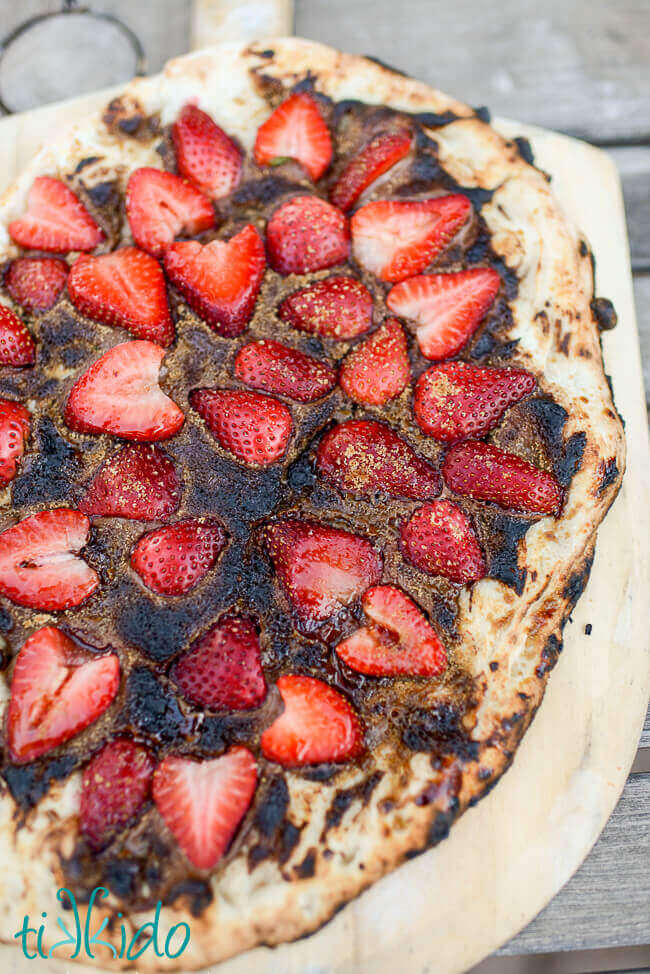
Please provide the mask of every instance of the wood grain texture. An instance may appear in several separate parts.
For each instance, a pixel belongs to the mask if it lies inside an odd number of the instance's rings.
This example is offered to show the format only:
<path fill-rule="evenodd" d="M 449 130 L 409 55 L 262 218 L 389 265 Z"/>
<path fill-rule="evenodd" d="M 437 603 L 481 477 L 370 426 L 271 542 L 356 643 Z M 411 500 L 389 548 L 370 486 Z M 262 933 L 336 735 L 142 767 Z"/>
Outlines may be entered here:
<path fill-rule="evenodd" d="M 630 248 L 633 270 L 650 272 L 650 143 L 646 146 L 622 147 L 608 150 L 608 153 L 616 165 L 620 175 L 623 187 Z"/>

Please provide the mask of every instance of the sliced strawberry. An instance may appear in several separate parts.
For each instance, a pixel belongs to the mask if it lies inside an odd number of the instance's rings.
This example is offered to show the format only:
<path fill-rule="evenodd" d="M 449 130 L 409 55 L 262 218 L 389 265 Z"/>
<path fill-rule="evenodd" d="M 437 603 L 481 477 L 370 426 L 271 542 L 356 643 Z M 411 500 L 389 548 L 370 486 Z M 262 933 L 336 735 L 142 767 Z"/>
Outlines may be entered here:
<path fill-rule="evenodd" d="M 200 869 L 213 869 L 226 851 L 253 798 L 257 781 L 257 766 L 252 753 L 244 746 L 231 747 L 223 756 L 207 761 L 197 761 L 190 758 L 175 756 L 165 758 L 155 771 L 153 786 L 154 800 L 159 812 L 182 850 L 194 866 Z"/>
<path fill-rule="evenodd" d="M 27 199 L 27 211 L 24 216 L 10 223 L 8 229 L 13 240 L 22 248 L 61 253 L 72 251 L 90 251 L 105 239 L 103 232 L 76 196 L 61 180 L 47 176 L 40 176 L 34 180 Z"/>
<path fill-rule="evenodd" d="M 30 415 L 27 409 L 15 401 L 0 398 L 0 487 L 4 487 L 13 480 L 17 471 L 17 466 L 24 453 L 25 445 L 30 432 Z"/>
<path fill-rule="evenodd" d="M 156 342 L 163 347 L 171 344 L 174 336 L 174 327 L 168 306 L 164 275 L 157 261 L 148 254 L 134 247 L 126 247 L 106 255 L 80 257 L 71 268 L 68 281 L 68 290 L 71 301 L 81 313 L 110 326 L 125 328 L 138 338 Z"/>
<path fill-rule="evenodd" d="M 455 355 L 475 332 L 495 298 L 500 286 L 500 278 L 497 272 L 490 268 L 476 268 L 453 273 L 425 275 L 412 278 L 391 289 L 387 298 L 387 306 L 401 317 L 413 319 L 417 325 L 416 335 L 421 352 L 426 357 L 433 360 L 439 360 Z"/>
<path fill-rule="evenodd" d="M 278 106 L 258 130 L 254 148 L 255 161 L 261 166 L 272 165 L 276 161 L 290 158 L 298 161 L 305 169 L 314 182 L 318 181 L 329 166 L 332 156 L 332 144 L 329 130 L 320 113 L 316 100 L 307 92 L 291 94 L 285 101 Z"/>
<path fill-rule="evenodd" d="M 190 393 L 190 402 L 207 424 L 222 448 L 247 464 L 265 466 L 275 463 L 285 454 L 293 427 L 291 414 L 287 407 L 276 399 L 253 392 L 226 390 L 198 389 Z"/>
<path fill-rule="evenodd" d="M 113 347 L 92 364 L 75 382 L 70 392 L 65 409 L 65 421 L 71 429 L 83 432 L 107 433 L 127 439 L 151 442 L 168 438 L 178 432 L 184 421 L 184 413 L 158 386 L 159 369 L 166 350 L 149 341 L 129 341 Z"/>
<path fill-rule="evenodd" d="M 351 277 L 335 276 L 323 280 L 295 292 L 283 300 L 278 309 L 278 314 L 281 319 L 296 328 L 311 334 L 343 341 L 357 336 L 367 331 L 372 325 L 373 300 L 367 288 L 359 281 Z"/>
<path fill-rule="evenodd" d="M 303 675 L 284 675 L 276 682 L 284 704 L 284 711 L 262 735 L 261 742 L 262 750 L 266 758 L 287 767 L 297 767 L 325 762 L 340 762 L 357 757 L 363 751 L 363 728 L 353 708 L 337 690 L 320 680 Z"/>
<path fill-rule="evenodd" d="M 264 273 L 266 262 L 263 241 L 254 226 L 248 225 L 228 241 L 214 240 L 205 246 L 195 241 L 174 243 L 166 252 L 164 262 L 167 275 L 195 312 L 207 321 L 218 334 L 229 337 L 240 334 L 245 328 L 253 312 Z"/>
<path fill-rule="evenodd" d="M 484 557 L 471 521 L 461 509 L 449 501 L 440 500 L 421 506 L 401 528 L 401 547 L 404 557 L 419 569 L 432 575 L 441 575 L 454 582 L 466 584 L 486 576 L 486 567 Z"/>
<path fill-rule="evenodd" d="M 187 519 L 151 532 L 140 538 L 132 552 L 131 566 L 140 576 L 145 585 L 158 594 L 171 596 L 184 594 L 191 590 L 213 567 L 226 542 L 226 534 L 221 524 L 215 520 Z"/>
<path fill-rule="evenodd" d="M 296 196 L 281 205 L 273 214 L 267 225 L 267 246 L 270 266 L 281 274 L 302 274 L 330 267 L 343 262 L 347 259 L 349 248 L 349 235 L 346 218 L 342 212 L 320 198 L 313 196 Z"/>
<path fill-rule="evenodd" d="M 5 277 L 5 285 L 13 301 L 22 306 L 26 311 L 39 313 L 49 309 L 56 303 L 65 286 L 69 269 L 67 263 L 59 258 L 31 257 L 21 257 L 12 261 Z"/>
<path fill-rule="evenodd" d="M 155 762 L 147 748 L 126 738 L 118 738 L 105 745 L 92 759 L 83 771 L 80 804 L 80 830 L 95 851 L 109 843 L 116 832 L 122 828 L 140 809 L 150 795 Z"/>
<path fill-rule="evenodd" d="M 345 359 L 340 370 L 340 386 L 354 402 L 371 405 L 383 405 L 401 393 L 410 380 L 410 367 L 404 330 L 396 318 L 388 318 L 381 327 L 351 351 Z"/>
<path fill-rule="evenodd" d="M 169 456 L 157 446 L 129 444 L 108 459 L 95 474 L 78 506 L 85 514 L 99 516 L 119 517 L 145 521 L 160 520 L 177 510 L 180 503 L 181 487 L 174 464 Z"/>
<path fill-rule="evenodd" d="M 414 601 L 400 589 L 392 585 L 381 585 L 370 589 L 363 595 L 362 604 L 365 612 L 375 625 L 363 626 L 336 647 L 336 654 L 351 668 L 364 674 L 379 676 L 436 676 L 443 672 L 447 663 L 446 651 L 435 631 Z"/>
<path fill-rule="evenodd" d="M 64 508 L 54 510 L 42 511 L 26 518 L 0 533 L 0 593 L 19 605 L 50 612 L 67 609 L 78 605 L 91 595 L 100 584 L 96 572 L 77 554 L 88 541 L 90 526 L 88 518 L 82 513 Z"/>
<path fill-rule="evenodd" d="M 31 335 L 23 323 L 13 311 L 4 305 L 0 305 L 0 365 L 18 367 L 32 365 L 35 360 L 35 344 Z"/>
<path fill-rule="evenodd" d="M 337 380 L 337 372 L 327 364 L 298 350 L 269 339 L 249 343 L 241 348 L 235 360 L 235 375 L 240 381 L 253 388 L 285 396 L 300 402 L 310 402 L 323 397 L 333 390 Z"/>
<path fill-rule="evenodd" d="M 308 629 L 325 621 L 356 599 L 369 587 L 380 579 L 382 568 L 382 558 L 367 540 L 349 532 L 312 521 L 285 519 L 266 525 L 262 536 L 278 577 L 301 624 Z"/>
<path fill-rule="evenodd" d="M 452 491 L 523 513 L 558 515 L 562 502 L 562 488 L 552 475 L 538 468 L 516 455 L 505 452 L 489 444 L 471 440 L 452 446 L 444 460 L 443 475 L 446 484 Z"/>
<path fill-rule="evenodd" d="M 361 194 L 380 176 L 386 172 L 411 151 L 412 135 L 404 130 L 400 132 L 381 132 L 374 136 L 361 151 L 347 163 L 330 192 L 330 199 L 333 204 L 345 212 L 353 206 Z"/>
<path fill-rule="evenodd" d="M 186 104 L 172 127 L 172 136 L 179 173 L 191 181 L 204 193 L 212 199 L 219 199 L 230 194 L 239 181 L 242 162 L 242 153 L 239 147 L 213 120 L 210 116 L 194 105 Z"/>
<path fill-rule="evenodd" d="M 133 171 L 128 181 L 126 192 L 126 211 L 135 245 L 156 257 L 160 257 L 177 236 L 198 234 L 215 226 L 215 214 L 211 203 L 199 190 L 179 176 L 169 172 L 149 167 L 143 167 Z"/>
<path fill-rule="evenodd" d="M 182 655 L 172 668 L 171 676 L 185 698 L 195 705 L 216 710 L 246 710 L 260 706 L 266 695 L 266 685 L 261 663 L 259 638 L 254 624 L 250 619 L 228 614 L 193 643 L 188 652 Z"/>
<path fill-rule="evenodd" d="M 421 500 L 437 496 L 442 488 L 439 471 L 429 462 L 416 454 L 412 447 L 388 426 L 371 420 L 350 420 L 335 426 L 322 438 L 317 451 L 316 464 L 318 473 L 328 482 L 344 493 L 353 493 L 367 498 L 380 491 L 390 496 Z"/>
<path fill-rule="evenodd" d="M 97 656 L 83 652 L 68 635 L 53 626 L 37 630 L 27 639 L 17 656 L 12 678 L 8 718 L 8 741 L 11 760 L 21 764 L 31 761 L 68 740 L 98 719 L 116 697 L 120 678 L 119 658 L 113 653 Z"/>
<path fill-rule="evenodd" d="M 418 201 L 378 201 L 362 206 L 351 219 L 352 251 L 358 263 L 384 281 L 397 282 L 420 273 L 444 250 L 471 214 L 471 204 L 467 197 L 459 194 Z"/>

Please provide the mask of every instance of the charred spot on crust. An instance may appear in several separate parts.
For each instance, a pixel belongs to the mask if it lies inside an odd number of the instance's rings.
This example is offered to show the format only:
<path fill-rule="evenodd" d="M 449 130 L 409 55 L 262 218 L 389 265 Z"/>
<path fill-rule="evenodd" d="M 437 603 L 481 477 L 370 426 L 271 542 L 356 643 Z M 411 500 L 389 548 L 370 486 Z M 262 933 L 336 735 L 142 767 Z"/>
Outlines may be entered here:
<path fill-rule="evenodd" d="M 160 742 L 172 742 L 180 738 L 187 730 L 187 721 L 180 710 L 173 694 L 162 685 L 148 667 L 137 667 L 132 670 L 127 682 L 126 697 L 126 712 L 132 725 L 140 731 Z"/>
<path fill-rule="evenodd" d="M 517 594 L 522 594 L 527 575 L 526 569 L 519 566 L 519 543 L 526 533 L 533 522 L 529 520 L 503 514 L 495 514 L 492 523 L 492 528 L 488 553 L 488 576 L 495 578 L 514 589 Z"/>
<path fill-rule="evenodd" d="M 489 125 L 491 121 L 491 112 L 487 106 L 479 106 L 474 108 L 474 112 L 477 118 L 481 121 Z"/>
<path fill-rule="evenodd" d="M 315 874 L 316 856 L 316 851 L 312 847 L 308 852 L 302 862 L 296 865 L 293 871 L 295 876 L 300 879 L 305 879 L 310 878 Z"/>
<path fill-rule="evenodd" d="M 569 486 L 574 475 L 580 468 L 586 443 L 586 434 L 582 432 L 575 433 L 564 443 L 564 429 L 568 415 L 562 406 L 547 397 L 540 397 L 529 400 L 526 407 L 536 420 L 542 438 L 547 447 L 553 466 L 553 471 L 559 483 L 564 487 Z"/>
<path fill-rule="evenodd" d="M 39 420 L 36 432 L 37 450 L 26 457 L 23 471 L 14 481 L 12 493 L 13 504 L 18 507 L 68 498 L 70 494 L 70 484 L 77 479 L 79 464 L 77 452 L 60 434 L 49 416 L 45 415 Z"/>
<path fill-rule="evenodd" d="M 534 154 L 529 139 L 525 137 L 518 136 L 513 139 L 514 144 L 515 144 L 522 159 L 530 165 L 534 165 Z"/>
<path fill-rule="evenodd" d="M 81 159 L 77 165 L 74 170 L 75 175 L 79 174 L 85 168 L 99 161 L 101 157 L 97 156 L 91 156 Z"/>
<path fill-rule="evenodd" d="M 268 839 L 276 833 L 284 820 L 289 806 L 289 791 L 284 777 L 275 776 L 269 784 L 257 808 L 254 821 L 261 834 Z"/>
<path fill-rule="evenodd" d="M 164 903 L 171 906 L 180 898 L 185 899 L 188 904 L 190 912 L 194 917 L 199 917 L 204 910 L 213 901 L 213 893 L 208 883 L 202 880 L 196 879 L 187 879 L 173 886 L 169 891 L 165 898 Z"/>
<path fill-rule="evenodd" d="M 457 798 L 454 797 L 448 810 L 437 814 L 429 830 L 427 837 L 427 847 L 429 848 L 446 839 L 458 812 L 459 803 Z"/>
<path fill-rule="evenodd" d="M 385 70 L 405 78 L 410 78 L 409 74 L 401 69 L 392 66 L 374 55 L 368 54 L 363 55 L 364 59 L 369 61 Z"/>
<path fill-rule="evenodd" d="M 567 599 L 569 604 L 569 611 L 573 608 L 582 594 L 586 586 L 589 579 L 594 557 L 593 552 L 585 561 L 580 571 L 574 572 L 570 577 L 564 588 L 563 593 Z"/>
<path fill-rule="evenodd" d="M 114 895 L 124 900 L 131 898 L 136 890 L 137 880 L 140 870 L 140 865 L 137 860 L 123 859 L 111 859 L 104 868 L 104 878 L 106 885 Z"/>
<path fill-rule="evenodd" d="M 402 741 L 409 750 L 420 752 L 427 752 L 440 756 L 448 754 L 454 754 L 469 761 L 478 755 L 478 743 L 470 740 L 461 725 L 461 714 L 457 707 L 440 701 L 429 710 L 418 709 L 407 711 L 402 719 L 403 728 L 401 734 Z"/>
<path fill-rule="evenodd" d="M 67 778 L 79 762 L 78 755 L 68 754 L 43 763 L 39 761 L 23 765 L 9 765 L 1 772 L 14 799 L 23 810 L 28 810 L 36 805 L 48 792 L 53 782 Z"/>
<path fill-rule="evenodd" d="M 348 788 L 337 792 L 326 814 L 325 822 L 321 836 L 321 842 L 325 839 L 327 832 L 332 828 L 337 828 L 343 817 L 353 803 L 359 799 L 364 807 L 369 802 L 374 790 L 383 777 L 384 773 L 377 770 L 366 779 Z"/>
<path fill-rule="evenodd" d="M 554 634 L 551 634 L 542 650 L 540 663 L 536 668 L 535 672 L 538 677 L 542 678 L 551 671 L 556 664 L 563 647 L 562 640 Z"/>
<path fill-rule="evenodd" d="M 600 464 L 600 470 L 602 470 L 602 475 L 598 490 L 599 495 L 603 493 L 609 486 L 617 481 L 620 472 L 617 463 L 616 458 L 613 457 Z"/>
<path fill-rule="evenodd" d="M 612 303 L 609 299 L 599 297 L 592 300 L 590 306 L 600 332 L 613 329 L 616 325 L 618 320 L 616 311 Z"/>
<path fill-rule="evenodd" d="M 130 96 L 124 95 L 115 98 L 110 102 L 102 117 L 104 124 L 111 133 L 116 136 L 125 135 L 131 138 L 147 140 L 159 130 L 159 119 L 155 116 L 148 116 L 138 101 Z"/>
<path fill-rule="evenodd" d="M 416 113 L 413 116 L 419 124 L 425 128 L 437 128 L 442 127 L 456 121 L 460 118 L 457 114 L 450 110 L 441 113 L 429 112 Z"/>

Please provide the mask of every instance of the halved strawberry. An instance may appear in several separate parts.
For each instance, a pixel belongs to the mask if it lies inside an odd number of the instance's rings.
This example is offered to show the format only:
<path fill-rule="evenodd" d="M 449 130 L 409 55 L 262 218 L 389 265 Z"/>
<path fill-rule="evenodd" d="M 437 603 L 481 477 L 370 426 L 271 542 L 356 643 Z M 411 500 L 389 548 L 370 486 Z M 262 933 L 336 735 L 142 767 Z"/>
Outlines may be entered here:
<path fill-rule="evenodd" d="M 179 173 L 191 181 L 204 193 L 212 199 L 219 199 L 230 194 L 239 181 L 242 162 L 242 153 L 239 147 L 213 120 L 209 115 L 194 105 L 188 103 L 182 109 L 172 128 L 172 136 Z"/>
<path fill-rule="evenodd" d="M 198 389 L 190 393 L 190 403 L 204 420 L 223 449 L 232 453 L 237 459 L 252 465 L 267 466 L 277 461 L 285 454 L 293 427 L 291 414 L 286 405 L 273 398 L 253 392 L 226 390 Z"/>
<path fill-rule="evenodd" d="M 148 167 L 133 170 L 128 181 L 126 191 L 126 212 L 135 244 L 156 257 L 160 257 L 177 236 L 198 234 L 215 226 L 215 214 L 211 203 L 199 190 L 179 176 L 170 172 Z"/>
<path fill-rule="evenodd" d="M 380 176 L 386 172 L 409 153 L 412 142 L 412 135 L 405 130 L 397 132 L 379 132 L 347 163 L 330 192 L 330 201 L 343 211 L 349 210 L 355 203 L 361 194 Z"/>
<path fill-rule="evenodd" d="M 164 275 L 157 261 L 147 253 L 134 247 L 125 247 L 114 252 L 96 257 L 86 256 L 79 258 L 71 268 L 68 280 L 68 290 L 71 301 L 81 313 L 110 326 L 125 328 L 138 338 L 156 342 L 163 347 L 171 344 L 174 336 L 174 327 L 168 306 Z"/>
<path fill-rule="evenodd" d="M 421 375 L 416 384 L 413 407 L 415 417 L 422 431 L 442 442 L 451 442 L 465 438 L 481 436 L 496 426 L 506 409 L 526 396 L 535 388 L 536 380 L 528 371 L 512 368 L 478 368 L 460 361 L 433 366 Z"/>
<path fill-rule="evenodd" d="M 368 540 L 346 531 L 316 522 L 285 518 L 266 525 L 262 533 L 263 541 L 272 560 L 280 582 L 303 628 L 310 629 L 338 613 L 340 609 L 360 597 L 365 590 L 379 580 L 382 570 L 382 558 Z"/>
<path fill-rule="evenodd" d="M 24 406 L 12 400 L 0 399 L 0 487 L 6 486 L 16 475 L 18 463 L 23 456 L 26 442 L 30 432 L 30 414 Z"/>
<path fill-rule="evenodd" d="M 278 309 L 278 316 L 285 322 L 300 330 L 323 337 L 344 341 L 366 332 L 372 325 L 373 300 L 367 288 L 355 278 L 343 276 L 333 276 L 296 291 L 283 300 Z"/>
<path fill-rule="evenodd" d="M 240 823 L 251 803 L 257 784 L 257 768 L 254 756 L 246 747 L 232 747 L 223 755 L 213 760 L 199 761 L 187 757 L 173 756 L 165 758 L 155 771 L 153 784 L 154 801 L 163 819 L 186 856 L 195 867 L 208 870 L 213 869 L 226 851 Z"/>
<path fill-rule="evenodd" d="M 421 506 L 401 528 L 401 547 L 404 557 L 419 569 L 432 575 L 441 575 L 454 582 L 466 584 L 484 577 L 486 573 L 485 560 L 470 518 L 456 505 L 444 499 Z"/>
<path fill-rule="evenodd" d="M 443 476 L 446 484 L 452 491 L 523 513 L 558 515 L 561 506 L 563 494 L 561 486 L 552 475 L 517 456 L 480 441 L 469 440 L 452 446 L 445 458 L 443 465 Z"/>
<path fill-rule="evenodd" d="M 113 347 L 92 364 L 75 382 L 68 397 L 65 410 L 65 421 L 71 429 L 83 432 L 107 433 L 131 440 L 156 441 L 172 437 L 184 423 L 184 413 L 158 386 L 159 370 L 166 351 L 150 341 L 129 341 Z"/>
<path fill-rule="evenodd" d="M 242 347 L 236 356 L 234 369 L 236 377 L 248 386 L 268 392 L 286 396 L 300 402 L 310 402 L 323 397 L 333 390 L 337 380 L 337 373 L 331 366 L 298 350 L 269 339 L 248 343 Z"/>
<path fill-rule="evenodd" d="M 29 312 L 40 312 L 50 309 L 57 301 L 65 286 L 69 268 L 67 263 L 59 258 L 31 257 L 21 257 L 12 261 L 6 274 L 4 283 L 11 298 Z"/>
<path fill-rule="evenodd" d="M 363 728 L 353 708 L 339 692 L 322 680 L 300 675 L 284 675 L 276 682 L 284 704 L 284 712 L 262 733 L 261 746 L 266 758 L 287 767 L 297 767 L 325 762 L 339 762 L 357 757 L 363 751 Z"/>
<path fill-rule="evenodd" d="M 164 263 L 167 275 L 195 312 L 207 321 L 218 334 L 229 337 L 240 334 L 245 328 L 253 312 L 266 265 L 264 246 L 261 237 L 254 226 L 248 225 L 228 241 L 214 240 L 205 245 L 192 241 L 172 244 L 165 254 Z"/>
<path fill-rule="evenodd" d="M 213 567 L 226 542 L 226 534 L 221 524 L 215 520 L 188 519 L 150 532 L 140 538 L 131 554 L 131 565 L 148 588 L 161 595 L 182 595 L 191 590 Z"/>
<path fill-rule="evenodd" d="M 352 252 L 358 263 L 384 281 L 397 282 L 420 273 L 444 250 L 469 217 L 472 208 L 469 199 L 461 194 L 416 201 L 377 201 L 363 206 L 353 216 L 351 222 Z"/>
<path fill-rule="evenodd" d="M 387 298 L 387 306 L 401 317 L 413 319 L 417 323 L 416 336 L 421 352 L 428 359 L 439 360 L 455 355 L 475 332 L 495 298 L 500 286 L 500 275 L 492 268 L 475 268 L 453 273 L 425 275 L 411 278 L 391 289 Z"/>
<path fill-rule="evenodd" d="M 63 743 L 98 719 L 116 697 L 120 678 L 120 664 L 117 656 L 113 653 L 97 656 L 82 651 L 72 639 L 57 627 L 45 627 L 32 634 L 26 641 L 17 656 L 12 677 L 8 719 L 8 742 L 11 761 L 21 764 L 31 761 Z"/>
<path fill-rule="evenodd" d="M 374 625 L 362 627 L 336 647 L 336 653 L 348 666 L 360 673 L 378 676 L 437 676 L 446 669 L 447 660 L 445 648 L 424 614 L 412 599 L 400 589 L 392 585 L 381 585 L 369 589 L 364 595 L 362 601 L 363 609 Z"/>
<path fill-rule="evenodd" d="M 78 506 L 85 514 L 99 516 L 120 517 L 145 521 L 160 520 L 177 510 L 180 503 L 181 486 L 173 461 L 163 450 L 156 446 L 129 444 L 106 460 L 95 474 Z"/>
<path fill-rule="evenodd" d="M 21 367 L 31 365 L 35 362 L 35 344 L 31 335 L 21 320 L 11 309 L 4 305 L 0 305 L 0 365 L 4 366 Z"/>
<path fill-rule="evenodd" d="M 47 176 L 39 176 L 34 181 L 28 195 L 26 212 L 24 216 L 10 223 L 8 229 L 13 240 L 22 248 L 61 253 L 72 251 L 90 251 L 105 239 L 103 232 L 76 196 L 61 180 Z"/>
<path fill-rule="evenodd" d="M 340 371 L 340 386 L 354 402 L 371 405 L 383 405 L 401 393 L 409 381 L 411 375 L 405 335 L 402 327 L 397 319 L 389 318 L 372 334 L 350 352 L 342 364 Z"/>
<path fill-rule="evenodd" d="M 150 795 L 155 763 L 153 757 L 147 748 L 127 738 L 118 738 L 105 745 L 92 759 L 83 771 L 80 802 L 80 830 L 94 850 L 101 849 L 139 810 Z"/>
<path fill-rule="evenodd" d="M 88 540 L 90 522 L 84 514 L 65 508 L 37 512 L 0 533 L 0 593 L 19 605 L 50 612 L 64 610 L 78 605 L 91 595 L 100 583 L 96 573 L 78 554 Z"/>
<path fill-rule="evenodd" d="M 291 95 L 274 110 L 270 116 L 258 129 L 254 150 L 255 161 L 261 166 L 272 165 L 278 160 L 289 158 L 297 160 L 305 169 L 314 182 L 318 181 L 329 166 L 332 156 L 332 144 L 329 130 L 320 113 L 317 102 L 311 95 L 305 92 L 299 92 Z"/>
<path fill-rule="evenodd" d="M 194 642 L 187 653 L 183 654 L 174 665 L 170 675 L 185 698 L 195 705 L 216 710 L 246 710 L 260 706 L 266 695 L 266 685 L 261 663 L 259 639 L 255 625 L 250 619 L 228 614 Z"/>
<path fill-rule="evenodd" d="M 335 426 L 323 436 L 318 447 L 316 461 L 318 473 L 328 482 L 344 493 L 354 493 L 368 498 L 380 491 L 390 496 L 422 500 L 437 496 L 441 489 L 441 479 L 437 468 L 416 453 L 411 446 L 389 427 L 379 422 L 368 420 L 349 420 Z"/>
<path fill-rule="evenodd" d="M 267 247 L 270 266 L 281 274 L 302 274 L 330 267 L 343 262 L 347 259 L 349 248 L 349 233 L 345 216 L 342 212 L 316 196 L 296 196 L 281 205 L 273 214 L 267 225 Z"/>

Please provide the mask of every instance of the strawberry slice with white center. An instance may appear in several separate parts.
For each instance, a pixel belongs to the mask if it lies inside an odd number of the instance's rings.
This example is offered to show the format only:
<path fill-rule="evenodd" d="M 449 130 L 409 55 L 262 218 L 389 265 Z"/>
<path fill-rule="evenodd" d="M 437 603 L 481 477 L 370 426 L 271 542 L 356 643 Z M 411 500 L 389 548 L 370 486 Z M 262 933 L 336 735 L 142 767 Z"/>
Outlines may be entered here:
<path fill-rule="evenodd" d="M 22 367 L 32 365 L 35 360 L 36 352 L 34 340 L 21 320 L 14 311 L 4 305 L 0 305 L 0 366 Z"/>
<path fill-rule="evenodd" d="M 92 759 L 83 771 L 80 805 L 80 831 L 94 850 L 102 849 L 115 835 L 139 810 L 150 795 L 155 763 L 153 757 L 147 748 L 126 738 L 118 738 L 105 745 Z"/>
<path fill-rule="evenodd" d="M 303 675 L 284 675 L 276 682 L 284 704 L 284 711 L 262 735 L 261 740 L 262 751 L 267 758 L 286 767 L 298 767 L 326 762 L 339 762 L 356 758 L 363 751 L 363 728 L 353 708 L 339 692 L 321 680 Z"/>
<path fill-rule="evenodd" d="M 197 585 L 213 567 L 226 542 L 226 534 L 221 524 L 215 520 L 188 519 L 143 535 L 137 543 L 132 553 L 131 564 L 146 586 L 158 594 L 170 596 L 185 594 Z"/>
<path fill-rule="evenodd" d="M 259 128 L 254 148 L 255 161 L 261 166 L 271 165 L 288 158 L 298 161 L 305 169 L 314 182 L 318 181 L 329 166 L 332 156 L 332 144 L 329 130 L 321 115 L 316 99 L 306 92 L 300 92 L 291 95 L 275 109 L 271 115 Z"/>
<path fill-rule="evenodd" d="M 270 339 L 248 343 L 242 347 L 236 356 L 234 370 L 236 377 L 248 386 L 268 392 L 286 396 L 300 402 L 312 402 L 330 393 L 336 384 L 337 378 L 336 371 L 326 363 L 295 349 Z"/>
<path fill-rule="evenodd" d="M 267 225 L 267 248 L 271 267 L 282 275 L 307 273 L 331 267 L 347 260 L 349 249 L 349 232 L 346 218 L 342 212 L 317 196 L 297 196 L 278 206 Z"/>
<path fill-rule="evenodd" d="M 19 246 L 28 249 L 59 253 L 66 253 L 70 251 L 90 251 L 105 239 L 103 232 L 77 197 L 61 180 L 47 176 L 39 176 L 34 181 L 28 195 L 27 210 L 23 217 L 11 222 L 8 228 L 10 236 Z"/>
<path fill-rule="evenodd" d="M 251 803 L 257 785 L 257 768 L 254 756 L 247 748 L 236 745 L 214 760 L 201 761 L 179 756 L 166 757 L 155 771 L 153 785 L 153 797 L 159 812 L 185 855 L 196 868 L 208 870 L 213 869 L 225 853 Z"/>
<path fill-rule="evenodd" d="M 11 400 L 0 399 L 0 487 L 6 486 L 15 477 L 18 464 L 24 454 L 25 444 L 30 432 L 30 415 L 26 408 L 20 404 Z"/>
<path fill-rule="evenodd" d="M 0 593 L 17 604 L 45 611 L 64 610 L 78 605 L 91 595 L 100 583 L 96 573 L 78 554 L 88 540 L 90 522 L 84 514 L 65 507 L 33 514 L 0 533 Z"/>
<path fill-rule="evenodd" d="M 343 276 L 333 276 L 296 291 L 283 300 L 277 309 L 281 320 L 302 331 L 339 341 L 345 341 L 369 330 L 372 325 L 373 302 L 371 294 L 363 284 L 354 278 Z"/>
<path fill-rule="evenodd" d="M 399 132 L 379 132 L 345 166 L 330 193 L 330 199 L 333 204 L 345 212 L 351 208 L 363 192 L 375 181 L 409 153 L 412 142 L 412 135 L 406 131 Z"/>
<path fill-rule="evenodd" d="M 242 162 L 242 153 L 238 145 L 213 120 L 208 114 L 192 104 L 186 104 L 172 127 L 172 137 L 175 150 L 178 169 L 181 175 L 192 181 L 205 194 L 212 199 L 220 199 L 230 194 L 239 181 Z"/>
<path fill-rule="evenodd" d="M 147 341 L 130 341 L 113 347 L 94 363 L 75 382 L 70 392 L 65 409 L 65 421 L 72 430 L 94 433 L 108 433 L 125 439 L 151 442 L 169 438 L 178 432 L 184 421 L 184 413 L 161 389 L 158 383 L 160 367 L 166 351 L 157 344 Z"/>
<path fill-rule="evenodd" d="M 475 268 L 454 273 L 423 275 L 406 280 L 392 288 L 387 297 L 387 306 L 401 317 L 411 319 L 417 324 L 416 335 L 420 350 L 427 359 L 438 360 L 455 355 L 475 332 L 495 299 L 501 283 L 499 274 L 491 268 Z"/>
<path fill-rule="evenodd" d="M 389 318 L 376 331 L 351 351 L 345 359 L 340 370 L 340 386 L 354 402 L 371 405 L 383 405 L 400 394 L 408 383 L 411 375 L 405 334 L 401 325 L 395 318 Z"/>
<path fill-rule="evenodd" d="M 98 516 L 121 517 L 135 520 L 150 521 L 163 519 L 178 509 L 181 497 L 181 485 L 173 461 L 161 448 L 152 445 L 130 444 L 106 460 L 95 474 L 78 506 L 85 514 Z"/>
<path fill-rule="evenodd" d="M 20 764 L 32 761 L 73 737 L 99 718 L 116 696 L 120 678 L 119 658 L 113 653 L 95 656 L 81 650 L 69 636 L 56 627 L 47 627 L 39 630 L 28 638 L 17 656 L 12 678 L 8 718 L 8 741 L 11 760 Z"/>
<path fill-rule="evenodd" d="M 403 590 L 391 585 L 381 585 L 369 589 L 364 595 L 362 601 L 363 609 L 374 625 L 362 627 L 336 647 L 336 653 L 348 666 L 360 673 L 378 676 L 438 676 L 445 670 L 447 661 L 446 651 L 435 631 L 414 601 Z"/>
<path fill-rule="evenodd" d="M 251 465 L 265 467 L 277 462 L 286 452 L 293 427 L 293 421 L 288 407 L 276 399 L 252 391 L 197 389 L 190 393 L 190 403 L 204 420 L 222 448 L 231 453 L 239 460 Z"/>
<path fill-rule="evenodd" d="M 32 257 L 21 257 L 12 261 L 5 277 L 5 285 L 12 299 L 27 311 L 38 313 L 50 309 L 56 302 L 65 287 L 69 269 L 65 260 L 58 258 Z"/>
<path fill-rule="evenodd" d="M 427 574 L 444 576 L 455 583 L 467 584 L 483 578 L 486 573 L 486 563 L 476 534 L 468 516 L 455 504 L 445 500 L 439 500 L 422 506 L 401 527 L 401 550 L 405 559 Z"/>
<path fill-rule="evenodd" d="M 178 235 L 191 236 L 213 228 L 215 224 L 215 214 L 211 202 L 194 186 L 176 174 L 150 167 L 143 167 L 132 172 L 126 188 L 126 212 L 135 244 L 155 257 L 160 257 Z"/>
<path fill-rule="evenodd" d="M 384 281 L 398 282 L 422 272 L 448 245 L 470 216 L 472 207 L 468 197 L 458 194 L 419 201 L 378 201 L 362 206 L 351 219 L 352 253 L 358 263 Z"/>

